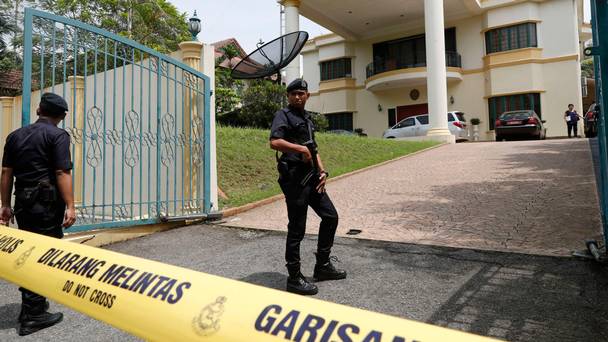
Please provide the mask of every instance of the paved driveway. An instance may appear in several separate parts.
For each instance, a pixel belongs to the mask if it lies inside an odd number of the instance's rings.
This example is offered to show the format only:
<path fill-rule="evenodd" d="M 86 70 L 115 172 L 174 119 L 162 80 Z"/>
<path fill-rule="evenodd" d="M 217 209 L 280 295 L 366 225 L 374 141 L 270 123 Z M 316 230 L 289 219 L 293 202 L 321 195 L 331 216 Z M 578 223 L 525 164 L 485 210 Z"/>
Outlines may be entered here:
<path fill-rule="evenodd" d="M 573 250 L 584 249 L 584 239 L 600 235 L 600 223 L 595 182 L 588 141 L 584 139 L 563 140 L 475 143 L 449 145 L 407 158 L 331 183 L 327 188 L 340 214 L 339 236 L 346 236 L 348 229 L 359 229 L 363 232 L 356 237 L 367 239 L 548 255 L 569 255 Z M 287 220 L 285 205 L 283 200 L 226 219 L 226 225 L 251 228 L 286 230 Z M 307 232 L 316 233 L 319 220 L 310 210 Z"/>

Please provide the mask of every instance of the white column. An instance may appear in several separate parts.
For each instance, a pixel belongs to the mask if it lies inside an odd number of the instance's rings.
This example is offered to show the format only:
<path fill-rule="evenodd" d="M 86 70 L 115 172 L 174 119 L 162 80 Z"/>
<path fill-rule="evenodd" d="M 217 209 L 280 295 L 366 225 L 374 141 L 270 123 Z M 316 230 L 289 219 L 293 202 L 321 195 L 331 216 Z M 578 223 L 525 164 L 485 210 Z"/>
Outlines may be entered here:
<path fill-rule="evenodd" d="M 426 135 L 433 136 L 444 136 L 451 135 L 448 129 L 447 110 L 447 81 L 445 55 L 444 21 L 443 4 L 443 0 L 424 0 L 425 14 L 425 29 L 426 51 L 427 77 L 427 86 L 430 129 Z"/>
<path fill-rule="evenodd" d="M 214 46 L 204 43 L 201 64 L 202 62 L 201 68 L 202 72 L 209 77 L 211 86 L 213 91 L 209 104 L 210 108 L 210 120 L 211 128 L 209 133 L 210 135 L 210 148 L 211 154 L 210 158 L 211 168 L 211 175 L 210 179 L 211 193 L 212 210 L 219 211 L 218 195 L 217 158 L 216 128 L 215 103 L 215 61 Z"/>
<path fill-rule="evenodd" d="M 285 34 L 294 32 L 299 31 L 299 12 L 300 0 L 286 0 L 282 2 L 285 7 Z M 286 76 L 284 80 L 285 83 L 288 84 L 292 81 L 300 77 L 300 59 L 298 55 L 284 70 L 286 71 Z"/>

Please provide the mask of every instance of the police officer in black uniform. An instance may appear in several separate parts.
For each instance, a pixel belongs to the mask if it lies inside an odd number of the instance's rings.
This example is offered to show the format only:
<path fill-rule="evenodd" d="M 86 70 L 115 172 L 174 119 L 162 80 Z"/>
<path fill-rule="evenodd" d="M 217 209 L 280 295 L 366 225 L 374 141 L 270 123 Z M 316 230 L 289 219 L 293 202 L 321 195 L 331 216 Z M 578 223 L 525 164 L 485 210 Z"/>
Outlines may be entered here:
<path fill-rule="evenodd" d="M 302 79 L 296 79 L 288 85 L 287 89 L 289 106 L 275 113 L 271 129 L 270 142 L 271 148 L 282 153 L 281 157 L 277 159 L 279 175 L 279 183 L 286 199 L 289 223 L 286 245 L 286 259 L 289 276 L 287 280 L 287 291 L 307 295 L 313 295 L 318 292 L 318 288 L 304 277 L 300 271 L 300 244 L 305 235 L 306 221 L 308 206 L 312 208 L 321 219 L 316 257 L 316 263 L 313 276 L 317 281 L 343 279 L 347 276 L 345 271 L 336 269 L 330 259 L 330 253 L 338 223 L 338 214 L 325 189 L 326 178 L 330 175 L 324 168 L 320 157 L 316 152 L 317 146 L 314 137 L 314 127 L 310 115 L 304 108 L 309 95 L 306 81 Z"/>
<path fill-rule="evenodd" d="M 13 176 L 15 180 L 15 199 L 14 214 L 20 229 L 56 238 L 63 238 L 63 228 L 69 228 L 76 220 L 72 189 L 70 146 L 70 136 L 66 131 L 57 127 L 67 114 L 68 106 L 63 97 L 50 93 L 44 93 L 37 111 L 39 118 L 35 123 L 16 130 L 7 136 L 2 163 L 2 169 L 0 189 L 1 200 L 0 223 L 14 222 L 11 206 L 11 194 L 13 186 Z M 51 326 L 61 321 L 63 316 L 61 313 L 48 313 L 49 304 L 46 298 L 21 287 L 22 303 L 21 312 L 18 319 L 20 324 L 19 335 L 23 336 Z"/>

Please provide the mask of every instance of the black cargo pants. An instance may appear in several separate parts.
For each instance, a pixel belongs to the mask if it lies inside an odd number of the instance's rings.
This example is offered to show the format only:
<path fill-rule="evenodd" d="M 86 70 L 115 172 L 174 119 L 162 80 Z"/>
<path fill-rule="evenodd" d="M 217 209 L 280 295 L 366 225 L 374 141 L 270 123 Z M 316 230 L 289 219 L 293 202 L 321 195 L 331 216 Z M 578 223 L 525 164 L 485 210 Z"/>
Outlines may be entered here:
<path fill-rule="evenodd" d="M 63 230 L 62 225 L 65 212 L 65 204 L 60 197 L 55 186 L 46 184 L 48 185 L 41 187 L 38 186 L 16 189 L 15 194 L 15 216 L 19 229 L 47 236 L 61 239 L 63 236 Z M 36 307 L 46 305 L 46 298 L 21 287 L 19 289 L 22 293 L 22 303 L 31 307 Z"/>
<path fill-rule="evenodd" d="M 338 225 L 338 214 L 330 198 L 326 192 L 319 194 L 315 189 L 318 183 L 318 176 L 310 180 L 304 187 L 301 182 L 310 170 L 308 166 L 297 163 L 294 165 L 290 165 L 282 171 L 279 167 L 280 174 L 279 183 L 286 199 L 288 218 L 289 219 L 285 258 L 288 265 L 296 266 L 300 264 L 300 245 L 305 235 L 308 206 L 310 206 L 321 219 L 319 230 L 317 252 L 321 254 L 329 255 L 333 245 L 336 229 Z"/>

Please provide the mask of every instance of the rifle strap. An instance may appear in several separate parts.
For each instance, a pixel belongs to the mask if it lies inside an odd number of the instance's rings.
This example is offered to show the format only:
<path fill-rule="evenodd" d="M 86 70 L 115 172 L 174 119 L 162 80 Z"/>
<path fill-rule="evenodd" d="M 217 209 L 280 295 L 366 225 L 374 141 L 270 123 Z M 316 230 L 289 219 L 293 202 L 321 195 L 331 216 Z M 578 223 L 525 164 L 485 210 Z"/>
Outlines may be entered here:
<path fill-rule="evenodd" d="M 307 125 L 308 133 L 309 137 L 309 141 L 313 141 L 314 142 L 312 134 L 312 131 L 311 120 L 305 118 Z M 284 107 L 280 111 L 282 112 L 289 126 L 291 126 L 291 123 L 288 116 L 286 111 Z M 278 155 L 278 151 L 275 151 L 275 158 L 277 162 L 277 164 L 280 160 L 279 156 Z"/>
<path fill-rule="evenodd" d="M 291 124 L 287 114 L 284 107 L 280 111 L 282 112 L 286 119 L 289 126 L 290 125 L 291 127 Z M 275 151 L 275 158 L 277 163 L 281 162 L 280 161 L 278 154 L 278 151 Z"/>
<path fill-rule="evenodd" d="M 312 130 L 311 119 L 306 119 L 308 131 L 309 137 L 309 141 L 312 141 L 314 143 L 312 132 Z"/>

